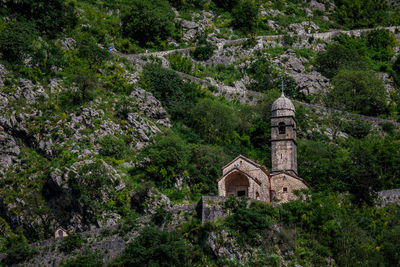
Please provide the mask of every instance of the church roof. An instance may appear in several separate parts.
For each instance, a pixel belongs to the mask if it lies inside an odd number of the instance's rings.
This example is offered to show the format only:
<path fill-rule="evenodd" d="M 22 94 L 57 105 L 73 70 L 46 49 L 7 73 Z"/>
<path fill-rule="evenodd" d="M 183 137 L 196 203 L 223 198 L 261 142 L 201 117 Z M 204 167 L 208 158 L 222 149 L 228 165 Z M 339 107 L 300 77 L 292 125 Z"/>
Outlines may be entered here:
<path fill-rule="evenodd" d="M 285 96 L 283 92 L 282 92 L 281 96 L 273 102 L 271 110 L 273 116 L 294 116 L 295 110 L 295 108 L 291 100 L 286 97 Z"/>
<path fill-rule="evenodd" d="M 227 164 L 221 168 L 222 170 L 229 166 L 230 165 L 235 161 L 240 158 L 255 166 L 256 167 L 260 168 L 268 177 L 270 175 L 268 171 L 265 166 L 261 165 L 250 159 L 242 155 L 239 155 Z"/>

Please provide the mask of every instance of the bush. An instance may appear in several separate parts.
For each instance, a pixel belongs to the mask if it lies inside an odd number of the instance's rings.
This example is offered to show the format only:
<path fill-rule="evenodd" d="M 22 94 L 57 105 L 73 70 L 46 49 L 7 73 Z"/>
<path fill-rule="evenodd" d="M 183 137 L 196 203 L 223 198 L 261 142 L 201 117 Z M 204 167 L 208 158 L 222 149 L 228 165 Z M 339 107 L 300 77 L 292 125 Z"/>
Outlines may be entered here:
<path fill-rule="evenodd" d="M 28 260 L 32 258 L 38 253 L 37 250 L 30 248 L 25 237 L 24 237 L 21 232 L 21 235 L 13 235 L 7 238 L 6 245 L 5 244 L 6 250 L 6 256 L 2 259 L 1 263 L 6 265 L 8 266 L 21 263 Z"/>
<path fill-rule="evenodd" d="M 99 141 L 101 148 L 99 152 L 101 156 L 109 156 L 119 160 L 123 159 L 126 154 L 127 151 L 125 142 L 121 139 L 115 136 L 111 135 L 107 135 L 107 136 L 102 137 Z"/>
<path fill-rule="evenodd" d="M 185 82 L 174 71 L 165 69 L 156 64 L 147 64 L 143 70 L 143 75 L 141 81 L 143 87 L 152 92 L 155 97 L 160 100 L 167 109 L 167 111 L 171 114 L 173 119 L 186 121 L 188 118 L 188 111 L 195 105 L 196 99 L 196 85 Z"/>
<path fill-rule="evenodd" d="M 385 113 L 387 111 L 385 89 L 383 83 L 376 74 L 370 71 L 346 70 L 342 70 L 333 78 L 332 83 L 334 87 L 328 95 L 331 105 L 336 105 L 350 111 L 360 113 L 364 115 L 368 115 L 373 116 Z"/>
<path fill-rule="evenodd" d="M 8 0 L 1 2 L 0 7 L 4 4 L 9 15 L 18 17 L 22 16 L 25 20 L 33 22 L 36 26 L 37 30 L 48 35 L 52 38 L 60 34 L 64 30 L 68 28 L 73 28 L 76 24 L 78 20 L 73 1 L 57 0 L 47 1 L 49 0 L 31 0 L 17 1 Z"/>
<path fill-rule="evenodd" d="M 215 5 L 227 11 L 231 11 L 234 6 L 240 1 L 238 0 L 214 0 L 212 1 L 216 4 Z"/>
<path fill-rule="evenodd" d="M 60 251 L 68 254 L 77 249 L 81 248 L 82 246 L 83 241 L 80 234 L 78 233 L 74 233 L 69 235 L 68 236 L 63 238 L 59 248 Z"/>
<path fill-rule="evenodd" d="M 258 17 L 259 4 L 255 1 L 249 0 L 240 0 L 236 6 L 232 9 L 232 26 L 243 31 L 244 32 L 248 32 L 252 30 L 255 25 L 257 21 Z"/>
<path fill-rule="evenodd" d="M 382 61 L 387 61 L 391 60 L 391 59 L 394 54 L 394 47 L 396 46 L 397 42 L 394 34 L 385 29 L 374 29 L 366 34 L 365 37 L 366 41 L 366 45 L 372 50 L 371 57 L 372 59 Z"/>
<path fill-rule="evenodd" d="M 174 21 L 175 15 L 170 6 L 167 0 L 156 0 L 152 1 L 142 0 L 134 0 L 131 4 L 130 10 L 122 16 L 121 20 L 122 24 L 122 33 L 124 36 L 138 41 L 140 45 L 145 45 L 149 42 L 154 42 L 162 40 L 165 40 L 170 37 L 175 29 Z"/>
<path fill-rule="evenodd" d="M 236 127 L 239 121 L 237 116 L 232 109 L 225 105 L 221 103 L 208 99 L 204 99 L 196 105 L 193 109 L 191 113 L 192 120 L 192 126 L 207 142 L 212 143 L 218 143 L 222 144 L 231 142 L 235 134 L 234 133 Z"/>
<path fill-rule="evenodd" d="M 190 8 L 191 7 L 202 8 L 207 2 L 207 0 L 168 0 L 171 5 L 178 9 Z"/>
<path fill-rule="evenodd" d="M 331 79 L 338 73 L 340 69 L 344 68 L 349 69 L 367 69 L 368 67 L 367 63 L 365 59 L 358 55 L 358 52 L 353 49 L 346 48 L 345 46 L 338 44 L 333 44 L 328 46 L 326 51 L 318 53 L 316 59 L 316 66 L 319 72 L 325 76 Z"/>
<path fill-rule="evenodd" d="M 94 38 L 94 37 L 87 33 L 83 33 L 85 34 L 79 35 L 76 39 L 76 47 L 78 50 L 78 56 L 87 60 L 89 67 L 89 69 L 98 69 L 104 61 L 110 58 L 111 56 L 109 52 L 105 49 L 102 48 L 98 46 L 97 42 Z"/>
<path fill-rule="evenodd" d="M 137 238 L 130 243 L 128 243 L 120 258 L 111 266 L 187 266 L 191 266 L 191 245 L 186 241 L 176 232 L 172 232 L 162 231 L 157 228 L 150 227 L 146 227 Z"/>
<path fill-rule="evenodd" d="M 373 27 L 377 25 L 381 25 L 387 21 L 388 16 L 385 11 L 387 11 L 389 7 L 387 0 L 335 0 L 335 11 L 334 15 L 338 23 L 345 26 L 352 28 L 369 28 Z"/>
<path fill-rule="evenodd" d="M 31 22 L 21 21 L 11 21 L 4 25 L 2 30 L 0 27 L 0 50 L 2 54 L 2 58 L 12 63 L 20 64 L 26 56 L 30 55 L 33 51 L 33 41 L 38 37 L 38 33 Z"/>
<path fill-rule="evenodd" d="M 198 42 L 194 50 L 192 51 L 191 52 L 192 57 L 197 60 L 205 61 L 212 57 L 215 47 L 211 43 L 207 41 L 205 36 L 201 36 L 203 37 L 200 37 Z"/>
<path fill-rule="evenodd" d="M 380 125 L 383 131 L 389 134 L 393 134 L 393 133 L 395 129 L 395 125 L 394 127 L 393 123 L 387 122 L 383 123 L 380 124 Z"/>
<path fill-rule="evenodd" d="M 344 130 L 347 133 L 356 138 L 360 138 L 359 139 L 366 137 L 369 133 L 371 129 L 371 124 L 368 122 L 364 120 L 357 118 L 355 118 L 355 119 L 347 123 L 346 124 Z"/>
<path fill-rule="evenodd" d="M 104 264 L 102 258 L 103 260 L 103 256 L 99 253 L 91 253 L 87 251 L 84 255 L 77 256 L 76 258 L 66 260 L 62 262 L 61 262 L 60 266 L 63 267 L 92 267 L 103 266 Z"/>
<path fill-rule="evenodd" d="M 168 59 L 169 59 L 170 65 L 171 68 L 177 71 L 182 72 L 187 74 L 191 74 L 192 72 L 192 68 L 193 64 L 191 60 L 188 57 L 180 55 L 181 54 L 175 53 L 177 54 L 171 54 Z"/>
<path fill-rule="evenodd" d="M 155 140 L 155 143 L 144 148 L 142 155 L 147 157 L 151 160 L 151 165 L 146 167 L 145 169 L 147 176 L 151 178 L 156 184 L 165 188 L 169 188 L 173 186 L 178 176 L 182 176 L 187 168 L 190 150 L 186 143 L 177 135 L 171 132 L 168 132 L 164 135 L 158 135 Z"/>

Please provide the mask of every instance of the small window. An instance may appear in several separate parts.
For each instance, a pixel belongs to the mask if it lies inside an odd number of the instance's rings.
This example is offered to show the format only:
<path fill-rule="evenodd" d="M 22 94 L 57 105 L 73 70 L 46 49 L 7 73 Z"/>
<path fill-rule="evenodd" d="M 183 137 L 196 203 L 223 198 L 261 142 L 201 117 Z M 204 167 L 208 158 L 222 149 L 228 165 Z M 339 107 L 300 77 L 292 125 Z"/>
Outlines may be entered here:
<path fill-rule="evenodd" d="M 286 132 L 286 127 L 284 122 L 280 122 L 278 127 L 279 131 L 279 134 L 285 134 Z"/>
<path fill-rule="evenodd" d="M 283 187 L 283 192 L 287 192 L 287 187 Z"/>

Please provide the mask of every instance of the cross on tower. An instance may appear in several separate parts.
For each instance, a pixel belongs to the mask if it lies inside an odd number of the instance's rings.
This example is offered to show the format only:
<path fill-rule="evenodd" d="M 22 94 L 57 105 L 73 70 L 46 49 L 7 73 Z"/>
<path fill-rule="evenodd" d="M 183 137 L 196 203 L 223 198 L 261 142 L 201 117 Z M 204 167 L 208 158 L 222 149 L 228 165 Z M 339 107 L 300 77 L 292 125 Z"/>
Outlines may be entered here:
<path fill-rule="evenodd" d="M 281 85 L 281 94 L 284 95 L 284 80 L 282 80 Z"/>

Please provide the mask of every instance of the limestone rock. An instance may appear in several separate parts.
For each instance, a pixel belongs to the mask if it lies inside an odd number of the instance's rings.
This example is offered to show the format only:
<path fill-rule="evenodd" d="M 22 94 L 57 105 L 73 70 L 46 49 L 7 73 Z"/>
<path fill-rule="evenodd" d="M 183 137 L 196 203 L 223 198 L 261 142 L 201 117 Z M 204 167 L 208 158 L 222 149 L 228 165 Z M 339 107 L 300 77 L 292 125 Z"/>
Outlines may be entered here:
<path fill-rule="evenodd" d="M 0 131 L 0 178 L 3 178 L 7 170 L 17 159 L 17 157 L 20 153 L 20 149 L 15 140 L 12 136 L 5 132 L 1 130 Z"/>
<path fill-rule="evenodd" d="M 310 33 L 314 33 L 319 32 L 319 28 L 314 22 L 310 21 L 304 21 L 300 23 L 293 23 L 289 25 L 288 30 L 288 31 L 293 33 L 297 35 L 303 35 L 308 34 L 308 31 L 310 31 Z"/>
<path fill-rule="evenodd" d="M 7 73 L 5 68 L 4 65 L 0 64 L 0 87 L 3 87 L 4 86 L 4 82 L 3 80 L 6 74 Z"/>
<path fill-rule="evenodd" d="M 325 11 L 325 6 L 324 4 L 314 0 L 311 0 L 309 4 L 312 9 L 314 10 Z"/>

